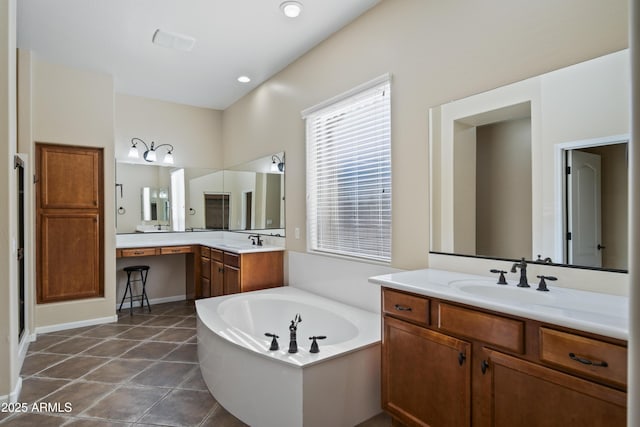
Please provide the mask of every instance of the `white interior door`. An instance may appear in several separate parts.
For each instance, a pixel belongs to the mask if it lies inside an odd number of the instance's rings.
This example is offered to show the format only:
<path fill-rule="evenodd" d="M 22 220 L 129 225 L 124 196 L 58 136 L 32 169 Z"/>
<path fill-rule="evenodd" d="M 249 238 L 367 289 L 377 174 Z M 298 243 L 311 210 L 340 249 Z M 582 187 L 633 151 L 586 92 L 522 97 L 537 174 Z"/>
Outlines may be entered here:
<path fill-rule="evenodd" d="M 571 237 L 567 240 L 568 258 L 569 264 L 597 267 L 602 267 L 601 244 L 601 159 L 599 155 L 571 149 L 567 154 L 567 163 L 570 169 L 567 178 L 568 205 L 567 210 L 568 231 Z"/>

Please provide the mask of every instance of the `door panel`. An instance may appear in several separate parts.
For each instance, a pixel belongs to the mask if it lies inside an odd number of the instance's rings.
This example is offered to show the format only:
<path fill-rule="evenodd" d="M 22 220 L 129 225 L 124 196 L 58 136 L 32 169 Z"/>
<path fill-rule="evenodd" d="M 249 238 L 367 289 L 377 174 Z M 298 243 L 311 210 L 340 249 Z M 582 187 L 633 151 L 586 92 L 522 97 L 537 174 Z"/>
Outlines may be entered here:
<path fill-rule="evenodd" d="M 36 266 L 37 303 L 43 303 L 104 296 L 104 248 L 103 235 L 104 231 L 103 208 L 103 149 L 56 145 L 36 144 L 37 183 L 36 188 L 36 247 L 37 255 Z"/>
<path fill-rule="evenodd" d="M 571 239 L 568 243 L 569 264 L 597 267 L 602 267 L 602 258 L 600 249 L 601 235 L 601 159 L 599 155 L 571 149 L 568 153 L 568 163 L 571 172 L 568 176 L 568 198 L 569 202 L 568 211 L 569 230 L 571 234 Z"/>

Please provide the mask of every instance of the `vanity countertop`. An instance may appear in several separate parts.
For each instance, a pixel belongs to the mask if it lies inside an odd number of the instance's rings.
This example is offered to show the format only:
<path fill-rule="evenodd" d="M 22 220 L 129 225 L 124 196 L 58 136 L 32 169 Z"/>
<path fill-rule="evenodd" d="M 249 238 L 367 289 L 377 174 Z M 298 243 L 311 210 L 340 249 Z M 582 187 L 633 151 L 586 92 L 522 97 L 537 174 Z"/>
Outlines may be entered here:
<path fill-rule="evenodd" d="M 243 239 L 237 238 L 232 239 L 227 237 L 223 234 L 216 232 L 173 232 L 171 233 L 150 233 L 128 234 L 120 234 L 116 235 L 116 248 L 121 249 L 164 246 L 191 245 L 203 245 L 238 254 L 262 252 L 285 251 L 284 247 L 267 244 L 260 246 L 252 245 L 250 241 L 242 235 Z"/>
<path fill-rule="evenodd" d="M 508 280 L 508 285 L 497 285 L 497 278 L 431 269 L 423 269 L 376 276 L 369 278 L 370 282 L 394 289 L 451 301 L 575 329 L 628 341 L 629 303 L 628 297 L 579 290 L 555 286 L 547 284 L 549 292 L 536 291 L 537 281 L 530 281 L 531 288 L 517 288 L 516 281 Z"/>

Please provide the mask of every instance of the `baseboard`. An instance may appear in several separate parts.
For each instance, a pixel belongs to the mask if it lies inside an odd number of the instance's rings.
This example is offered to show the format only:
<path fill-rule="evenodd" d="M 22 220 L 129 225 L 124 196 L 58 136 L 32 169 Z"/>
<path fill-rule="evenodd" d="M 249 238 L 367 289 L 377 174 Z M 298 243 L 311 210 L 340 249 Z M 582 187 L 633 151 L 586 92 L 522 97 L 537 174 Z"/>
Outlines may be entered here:
<path fill-rule="evenodd" d="M 7 395 L 0 395 L 0 403 L 13 403 L 17 402 L 21 392 L 22 384 L 22 378 L 20 377 L 19 376 L 15 387 L 13 391 Z"/>
<path fill-rule="evenodd" d="M 152 306 L 156 304 L 160 304 L 164 303 L 182 301 L 186 300 L 186 295 L 176 295 L 174 296 L 165 297 L 159 298 L 154 298 L 149 300 L 150 305 Z M 126 299 L 122 307 L 122 310 L 129 309 L 129 303 Z M 134 301 L 134 308 L 139 307 L 140 303 Z M 120 303 L 116 303 L 116 310 L 120 307 Z"/>
<path fill-rule="evenodd" d="M 84 320 L 78 321 L 58 324 L 39 327 L 36 327 L 35 331 L 36 335 L 53 332 L 77 328 L 102 324 L 116 322 L 118 318 L 117 314 L 112 316 Z"/>

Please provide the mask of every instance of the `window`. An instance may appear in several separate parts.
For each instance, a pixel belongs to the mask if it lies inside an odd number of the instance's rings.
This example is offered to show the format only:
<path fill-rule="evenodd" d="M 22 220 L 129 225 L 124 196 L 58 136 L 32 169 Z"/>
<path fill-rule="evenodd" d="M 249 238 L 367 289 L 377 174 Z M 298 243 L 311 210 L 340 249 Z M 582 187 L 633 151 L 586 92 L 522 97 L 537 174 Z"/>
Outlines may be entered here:
<path fill-rule="evenodd" d="M 385 75 L 338 97 L 304 111 L 302 116 L 306 119 L 307 139 L 307 201 L 308 245 L 310 250 L 386 262 L 391 261 L 391 152 L 390 129 L 390 87 L 389 76 Z"/>

